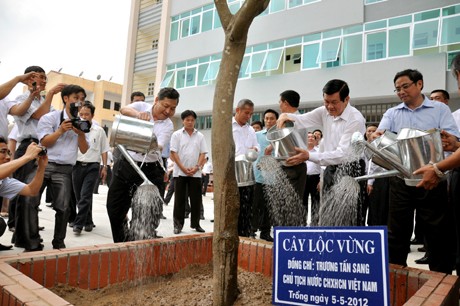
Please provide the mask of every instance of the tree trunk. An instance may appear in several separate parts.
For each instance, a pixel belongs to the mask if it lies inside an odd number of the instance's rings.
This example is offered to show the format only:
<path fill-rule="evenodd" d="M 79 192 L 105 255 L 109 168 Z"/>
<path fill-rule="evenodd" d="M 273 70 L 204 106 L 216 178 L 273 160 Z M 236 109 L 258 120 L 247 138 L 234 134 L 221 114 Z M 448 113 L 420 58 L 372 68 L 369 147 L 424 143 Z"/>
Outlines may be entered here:
<path fill-rule="evenodd" d="M 246 0 L 241 9 L 234 16 L 230 13 L 226 0 L 214 0 L 225 32 L 225 42 L 219 72 L 217 77 L 213 105 L 212 151 L 213 159 L 214 201 L 214 219 L 213 254 L 213 305 L 232 305 L 238 296 L 237 277 L 237 260 L 239 240 L 238 234 L 239 194 L 235 174 L 235 147 L 232 132 L 232 119 L 234 99 L 234 95 L 241 63 L 245 52 L 248 30 L 254 18 L 268 6 L 269 0 Z"/>

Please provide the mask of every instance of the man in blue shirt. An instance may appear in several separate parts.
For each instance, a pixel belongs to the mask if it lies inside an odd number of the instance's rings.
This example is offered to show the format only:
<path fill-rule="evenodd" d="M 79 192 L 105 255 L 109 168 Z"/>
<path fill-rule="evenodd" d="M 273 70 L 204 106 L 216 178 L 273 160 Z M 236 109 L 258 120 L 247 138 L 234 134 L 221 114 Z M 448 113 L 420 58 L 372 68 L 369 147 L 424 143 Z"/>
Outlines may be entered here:
<path fill-rule="evenodd" d="M 452 273 L 454 251 L 452 241 L 448 239 L 453 231 L 452 210 L 448 203 L 447 192 L 447 184 L 446 180 L 431 190 L 426 190 L 406 185 L 402 179 L 393 176 L 390 180 L 390 201 L 388 227 L 389 251 L 390 263 L 407 266 L 407 251 L 410 247 L 410 239 L 412 235 L 414 215 L 415 209 L 424 225 L 427 249 L 430 254 L 429 270 L 447 273 Z M 449 108 L 445 104 L 432 101 L 422 94 L 424 84 L 422 75 L 418 70 L 407 69 L 396 74 L 394 80 L 395 92 L 403 103 L 389 109 L 385 112 L 377 130 L 372 137 L 381 136 L 386 129 L 398 134 L 402 128 L 414 128 L 422 130 L 428 130 L 434 128 L 442 129 L 458 137 L 459 133 Z"/>

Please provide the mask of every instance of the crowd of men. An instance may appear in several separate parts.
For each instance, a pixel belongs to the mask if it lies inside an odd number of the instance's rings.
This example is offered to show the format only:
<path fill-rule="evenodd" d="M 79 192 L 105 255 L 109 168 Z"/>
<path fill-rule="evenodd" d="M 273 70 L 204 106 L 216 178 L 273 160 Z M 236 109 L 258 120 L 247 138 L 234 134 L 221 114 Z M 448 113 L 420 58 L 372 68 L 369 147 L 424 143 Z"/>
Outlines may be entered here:
<path fill-rule="evenodd" d="M 460 212 L 458 199 L 460 155 L 460 112 L 452 114 L 446 102 L 449 97 L 445 89 L 433 90 L 430 96 L 423 94 L 424 85 L 423 74 L 416 70 L 408 69 L 396 73 L 393 82 L 396 94 L 402 103 L 387 110 L 378 124 L 366 126 L 365 117 L 351 104 L 350 89 L 346 81 L 338 79 L 329 80 L 322 89 L 323 106 L 303 114 L 299 112 L 300 94 L 293 90 L 285 90 L 279 96 L 279 110 L 267 109 L 260 121 L 251 121 L 255 105 L 250 99 L 242 99 L 237 104 L 232 122 L 232 129 L 236 156 L 255 150 L 260 154 L 254 165 L 255 184 L 239 186 L 240 210 L 238 221 L 238 235 L 256 238 L 272 241 L 271 230 L 274 225 L 267 203 L 266 182 L 257 166 L 262 155 L 272 155 L 275 149 L 265 137 L 271 128 L 283 128 L 289 121 L 299 131 L 306 145 L 281 163 L 280 167 L 307 212 L 310 206 L 310 226 L 320 225 L 321 193 L 327 193 L 337 182 L 337 175 L 355 177 L 364 175 L 371 166 L 371 162 L 362 158 L 350 160 L 352 134 L 361 132 L 369 142 L 389 131 L 396 133 L 407 127 L 423 130 L 441 129 L 445 152 L 455 152 L 438 163 L 426 165 L 416 172 L 423 175 L 423 180 L 415 187 L 407 186 L 400 177 L 371 180 L 361 183 L 354 225 L 388 225 L 390 263 L 406 266 L 413 230 L 414 211 L 422 231 L 430 270 L 451 273 L 453 267 L 460 268 L 460 254 L 455 248 L 460 242 Z M 93 120 L 96 107 L 86 99 L 85 89 L 77 85 L 58 84 L 41 96 L 47 81 L 45 72 L 40 66 L 30 66 L 23 74 L 0 86 L 0 196 L 10 200 L 8 225 L 14 233 L 12 242 L 26 251 L 42 250 L 43 246 L 39 231 L 38 214 L 41 195 L 45 188 L 49 189 L 55 214 L 53 248 L 64 249 L 67 226 L 71 226 L 75 235 L 81 235 L 83 230 L 92 231 L 95 225 L 92 219 L 92 197 L 100 181 L 106 181 L 110 172 L 111 180 L 107 197 L 107 210 L 114 242 L 130 241 L 128 214 L 133 196 L 143 180 L 122 154 L 115 150 L 113 171 L 110 167 L 112 153 L 104 130 Z M 173 218 L 174 234 L 181 234 L 185 219 L 190 214 L 190 226 L 198 232 L 205 232 L 200 223 L 203 212 L 202 197 L 206 191 L 210 173 L 207 144 L 202 133 L 195 128 L 197 116 L 193 109 L 181 112 L 182 127 L 175 131 L 172 120 L 179 102 L 180 93 L 175 88 L 161 88 L 152 105 L 144 102 L 145 96 L 139 92 L 131 94 L 131 103 L 119 109 L 122 115 L 153 122 L 153 130 L 159 147 L 146 154 L 129 151 L 130 156 L 159 191 L 162 197 L 165 193 L 165 182 L 171 181 L 164 205 L 168 204 L 175 191 Z M 29 89 L 12 101 L 5 98 L 15 85 L 21 82 Z M 460 86 L 460 55 L 453 60 L 452 70 Z M 51 105 L 52 97 L 58 94 L 62 97 L 63 111 L 55 110 Z M 16 127 L 8 136 L 7 114 L 14 116 Z M 5 222 L 0 219 L 0 234 L 7 228 Z M 295 226 L 308 226 L 306 217 Z M 447 170 L 452 170 L 448 180 L 442 180 Z M 154 229 L 152 238 L 162 237 Z M 452 232 L 457 232 L 456 241 L 452 239 Z M 0 250 L 13 247 L 0 245 Z"/>

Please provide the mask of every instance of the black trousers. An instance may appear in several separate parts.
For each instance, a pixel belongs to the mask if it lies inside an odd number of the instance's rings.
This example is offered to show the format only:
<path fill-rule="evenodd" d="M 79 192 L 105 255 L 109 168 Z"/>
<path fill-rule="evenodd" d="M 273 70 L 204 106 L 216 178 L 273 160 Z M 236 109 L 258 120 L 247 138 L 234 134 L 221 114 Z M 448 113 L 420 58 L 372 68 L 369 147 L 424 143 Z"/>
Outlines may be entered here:
<path fill-rule="evenodd" d="M 361 160 L 353 162 L 337 165 L 333 165 L 327 166 L 324 172 L 323 180 L 322 193 L 324 194 L 328 192 L 342 177 L 347 176 L 356 177 L 364 175 L 366 167 L 365 161 L 361 159 Z M 368 209 L 364 207 L 367 191 L 367 183 L 363 181 L 359 182 L 360 190 L 360 194 L 357 205 L 358 205 L 357 212 L 358 210 L 357 221 L 357 225 L 364 225 L 365 221 L 366 213 L 366 209 Z"/>
<path fill-rule="evenodd" d="M 455 223 L 456 231 L 456 259 L 455 264 L 457 275 L 460 275 L 460 168 L 456 168 L 449 174 L 449 188 L 450 202 L 452 206 L 453 204 L 454 210 Z"/>
<path fill-rule="evenodd" d="M 142 184 L 143 180 L 127 161 L 121 155 L 117 160 L 114 165 L 112 181 L 107 196 L 107 210 L 110 222 L 114 242 L 122 242 L 130 240 L 127 234 L 128 224 L 126 216 L 131 206 L 131 200 L 138 186 Z M 144 163 L 141 169 L 151 182 L 157 186 L 161 192 L 160 186 L 164 185 L 163 179 L 164 171 L 158 162 L 153 163 Z"/>
<path fill-rule="evenodd" d="M 202 194 L 203 196 L 206 195 L 207 189 L 209 182 L 209 174 L 204 174 L 206 175 L 202 175 Z"/>
<path fill-rule="evenodd" d="M 112 170 L 110 166 L 108 166 L 106 170 L 107 170 L 106 183 L 106 184 L 109 188 L 111 183 L 112 177 Z M 99 186 L 101 183 L 101 178 L 99 174 L 98 177 L 94 187 L 93 193 L 98 194 L 98 190 Z M 101 165 L 100 168 L 99 173 L 102 171 L 103 167 L 103 165 Z"/>
<path fill-rule="evenodd" d="M 201 178 L 179 176 L 174 178 L 175 182 L 175 194 L 173 215 L 174 227 L 182 231 L 184 224 L 184 220 L 186 207 L 187 198 L 191 199 L 190 200 L 190 208 L 191 228 L 195 228 L 200 226 L 200 210 L 202 205 L 201 182 Z"/>
<path fill-rule="evenodd" d="M 304 191 L 305 191 L 306 177 L 307 173 L 306 172 L 306 163 L 301 163 L 301 164 L 289 167 L 283 166 L 282 167 L 283 170 L 286 174 L 290 183 L 299 196 L 300 199 L 303 199 Z"/>
<path fill-rule="evenodd" d="M 320 192 L 318 190 L 318 185 L 320 181 L 320 174 L 310 175 L 307 174 L 306 179 L 306 184 L 303 199 L 303 203 L 305 207 L 306 212 L 308 215 L 308 201 L 309 195 L 311 198 L 311 226 L 317 226 L 319 221 L 320 196 Z"/>
<path fill-rule="evenodd" d="M 454 260 L 454 245 L 451 238 L 454 231 L 453 216 L 453 210 L 448 201 L 447 191 L 447 181 L 442 181 L 437 187 L 432 190 L 428 191 L 422 188 L 407 186 L 402 179 L 395 177 L 390 178 L 390 197 L 388 231 L 390 263 L 407 266 L 407 251 L 410 246 L 410 239 L 412 235 L 414 210 L 420 218 L 424 225 L 425 230 L 425 238 L 427 250 L 430 254 L 429 266 L 430 270 L 444 273 L 451 274 Z"/>
<path fill-rule="evenodd" d="M 16 247 L 21 247 L 27 250 L 34 250 L 40 246 L 40 240 L 38 220 L 38 209 L 40 202 L 39 196 L 29 197 L 19 195 L 11 202 L 15 202 L 15 213 L 13 216 L 15 219 L 14 223 L 15 231 L 13 235 L 13 241 Z M 31 182 L 35 176 L 37 169 L 37 165 L 35 160 L 32 160 L 21 167 L 14 173 L 14 177 L 20 181 L 27 184 Z M 15 155 L 15 159 L 23 156 L 31 142 L 39 142 L 35 139 L 24 139 L 17 149 Z"/>
<path fill-rule="evenodd" d="M 265 194 L 263 184 L 257 182 L 254 188 L 254 194 L 252 212 L 252 219 L 251 221 L 252 233 L 255 233 L 259 228 L 261 232 L 260 236 L 270 235 L 271 229 L 271 224 L 269 212 Z"/>
<path fill-rule="evenodd" d="M 253 201 L 254 185 L 250 186 L 238 187 L 239 191 L 240 201 L 240 206 L 238 222 L 238 236 L 249 237 L 251 233 L 252 206 Z"/>
<path fill-rule="evenodd" d="M 389 178 L 376 178 L 373 185 L 373 189 L 369 197 L 369 202 L 368 225 L 371 226 L 386 226 L 388 222 L 389 200 Z"/>
<path fill-rule="evenodd" d="M 99 176 L 99 170 L 100 166 L 99 162 L 89 163 L 83 163 L 77 162 L 72 171 L 72 182 L 76 200 L 76 206 L 78 209 L 74 222 L 74 226 L 81 229 L 87 225 L 93 225 L 92 215 L 93 193 L 94 186 Z"/>

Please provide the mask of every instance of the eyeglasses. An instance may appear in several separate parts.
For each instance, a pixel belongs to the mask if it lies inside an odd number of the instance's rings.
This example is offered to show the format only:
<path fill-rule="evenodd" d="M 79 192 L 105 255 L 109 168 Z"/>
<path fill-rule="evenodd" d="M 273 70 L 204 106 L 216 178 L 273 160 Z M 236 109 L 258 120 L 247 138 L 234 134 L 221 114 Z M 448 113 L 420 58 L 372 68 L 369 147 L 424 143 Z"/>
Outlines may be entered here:
<path fill-rule="evenodd" d="M 395 93 L 399 93 L 401 90 L 405 90 L 405 91 L 411 86 L 416 83 L 412 82 L 412 83 L 406 84 L 404 84 L 400 87 L 396 87 L 394 91 Z"/>
<path fill-rule="evenodd" d="M 10 156 L 12 155 L 10 154 L 12 154 L 10 150 L 6 149 L 0 149 L 0 154 L 6 155 L 6 154 Z"/>

